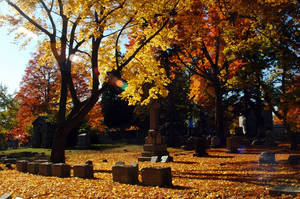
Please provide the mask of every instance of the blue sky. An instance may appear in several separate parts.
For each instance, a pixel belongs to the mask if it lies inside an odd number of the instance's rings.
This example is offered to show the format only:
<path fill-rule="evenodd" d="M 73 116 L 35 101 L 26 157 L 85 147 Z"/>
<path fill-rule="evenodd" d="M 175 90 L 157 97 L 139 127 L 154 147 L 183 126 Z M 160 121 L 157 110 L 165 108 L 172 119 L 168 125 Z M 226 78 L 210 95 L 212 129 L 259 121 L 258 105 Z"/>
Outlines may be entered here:
<path fill-rule="evenodd" d="M 12 34 L 8 35 L 8 30 L 4 27 L 0 27 L 0 83 L 8 87 L 8 91 L 12 94 L 14 91 L 18 91 L 21 80 L 28 62 L 31 58 L 32 53 L 36 52 L 37 46 L 34 40 L 24 49 L 20 49 L 20 45 L 14 43 L 14 35 Z M 8 8 L 5 3 L 0 3 L 0 13 L 2 14 L 7 11 Z"/>

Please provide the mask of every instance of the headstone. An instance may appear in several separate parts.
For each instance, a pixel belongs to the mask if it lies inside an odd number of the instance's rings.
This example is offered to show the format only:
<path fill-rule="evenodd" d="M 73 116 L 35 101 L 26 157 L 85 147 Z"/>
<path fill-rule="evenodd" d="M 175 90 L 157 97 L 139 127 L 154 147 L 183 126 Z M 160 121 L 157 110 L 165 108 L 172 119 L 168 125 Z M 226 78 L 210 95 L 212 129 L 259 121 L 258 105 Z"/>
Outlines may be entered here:
<path fill-rule="evenodd" d="M 150 126 L 150 129 L 149 129 L 147 137 L 145 139 L 144 151 L 142 153 L 142 157 L 138 157 L 138 161 L 151 161 L 151 157 L 154 156 L 158 156 L 169 155 L 168 150 L 167 152 L 167 147 L 164 143 L 164 142 L 163 138 L 158 130 L 159 118 L 159 112 L 160 104 L 156 101 L 149 103 Z"/>
<path fill-rule="evenodd" d="M 142 180 L 143 185 L 152 186 L 168 187 L 172 186 L 172 181 L 171 168 L 169 167 L 164 168 L 154 167 L 146 167 L 141 170 Z"/>
<path fill-rule="evenodd" d="M 173 161 L 173 158 L 170 156 L 163 156 L 162 155 L 161 160 L 162 163 L 171 162 Z"/>
<path fill-rule="evenodd" d="M 83 164 L 79 165 L 74 165 L 73 169 L 73 173 L 74 177 L 85 178 L 92 178 L 94 177 L 93 172 L 93 166 L 91 165 L 86 164 Z"/>
<path fill-rule="evenodd" d="M 78 135 L 78 139 L 77 143 L 76 148 L 81 149 L 86 149 L 90 147 L 90 139 L 88 133 L 82 133 Z"/>
<path fill-rule="evenodd" d="M 214 135 L 211 139 L 211 147 L 218 147 L 220 145 L 221 141 L 219 137 L 215 136 Z"/>
<path fill-rule="evenodd" d="M 10 163 L 6 163 L 5 166 L 7 169 L 12 169 L 12 167 Z"/>
<path fill-rule="evenodd" d="M 241 147 L 243 144 L 243 137 L 239 136 L 230 136 L 232 137 L 227 137 L 226 142 L 226 147 L 228 152 L 233 153 L 237 153 L 240 146 Z"/>
<path fill-rule="evenodd" d="M 300 194 L 300 187 L 298 186 L 282 185 L 278 185 L 273 187 L 269 190 L 269 194 L 272 196 L 281 196 L 282 194 L 289 195 L 298 196 L 296 195 Z"/>
<path fill-rule="evenodd" d="M 197 137 L 197 139 L 195 139 L 195 154 L 193 154 L 193 156 L 198 157 L 203 157 L 208 156 L 207 151 L 206 153 L 207 146 L 207 142 L 205 138 L 201 137 Z"/>
<path fill-rule="evenodd" d="M 62 178 L 66 177 L 70 177 L 70 165 L 69 165 L 62 163 L 58 163 L 56 164 L 52 164 L 52 176 L 54 176 Z"/>
<path fill-rule="evenodd" d="M 275 164 L 277 163 L 275 159 L 275 153 L 273 152 L 262 152 L 260 155 L 259 159 L 259 163 L 262 164 Z"/>
<path fill-rule="evenodd" d="M 12 195 L 8 193 L 3 194 L 1 197 L 0 195 L 0 199 L 12 199 Z"/>
<path fill-rule="evenodd" d="M 138 182 L 138 166 L 130 165 L 116 165 L 112 167 L 112 171 L 113 179 L 114 182 L 118 182 L 128 184 L 137 184 Z"/>
<path fill-rule="evenodd" d="M 275 142 L 275 136 L 274 138 L 272 130 L 269 129 L 265 131 L 266 136 L 265 137 L 264 145 L 267 146 L 272 147 L 276 147 L 277 145 Z"/>
<path fill-rule="evenodd" d="M 51 166 L 52 168 L 52 163 L 48 162 L 44 162 L 46 163 L 40 163 L 39 165 L 39 169 L 38 174 L 44 176 L 49 176 L 53 175 L 51 173 L 52 169 Z"/>
<path fill-rule="evenodd" d="M 292 165 L 296 165 L 300 164 L 300 155 L 290 155 L 288 159 L 288 163 Z"/>
<path fill-rule="evenodd" d="M 154 163 L 159 162 L 159 157 L 157 156 L 152 156 L 151 159 L 151 161 L 149 162 Z"/>
<path fill-rule="evenodd" d="M 16 170 L 22 172 L 27 172 L 27 167 L 28 161 L 24 160 L 18 160 L 16 163 Z"/>
<path fill-rule="evenodd" d="M 27 165 L 27 172 L 31 173 L 32 174 L 38 174 L 39 168 L 39 163 L 37 162 L 29 162 Z"/>

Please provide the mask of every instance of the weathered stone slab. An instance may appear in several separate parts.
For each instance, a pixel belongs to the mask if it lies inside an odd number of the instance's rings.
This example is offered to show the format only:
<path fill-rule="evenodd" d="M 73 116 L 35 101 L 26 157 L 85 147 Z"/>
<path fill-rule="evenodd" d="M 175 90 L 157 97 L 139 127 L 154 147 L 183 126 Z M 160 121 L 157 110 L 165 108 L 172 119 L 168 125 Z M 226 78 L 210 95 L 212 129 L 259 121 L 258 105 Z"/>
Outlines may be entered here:
<path fill-rule="evenodd" d="M 93 175 L 93 166 L 91 165 L 86 164 L 82 164 L 80 165 L 74 165 L 73 169 L 74 173 L 73 172 L 74 177 L 85 178 L 91 178 L 95 177 Z"/>
<path fill-rule="evenodd" d="M 29 162 L 27 165 L 27 172 L 31 173 L 32 174 L 38 174 L 39 168 L 39 163 L 37 162 Z"/>
<path fill-rule="evenodd" d="M 141 171 L 142 178 L 142 182 L 144 185 L 153 186 L 167 187 L 172 186 L 172 181 L 171 168 L 169 167 L 164 168 L 156 167 L 146 167 L 148 168 L 143 168 Z"/>
<path fill-rule="evenodd" d="M 173 157 L 169 156 L 163 156 L 162 155 L 161 160 L 162 163 L 171 162 L 173 161 Z"/>
<path fill-rule="evenodd" d="M 262 164 L 277 164 L 276 160 L 275 159 L 275 153 L 273 152 L 262 152 L 260 155 L 259 159 L 259 163 Z"/>
<path fill-rule="evenodd" d="M 116 165 L 112 167 L 112 171 L 113 179 L 114 182 L 118 182 L 128 184 L 137 184 L 138 182 L 138 165 L 134 166 L 135 165 Z"/>
<path fill-rule="evenodd" d="M 279 196 L 283 194 L 288 195 L 298 196 L 296 195 L 299 194 L 300 194 L 300 187 L 298 186 L 281 185 L 278 185 L 273 187 L 269 190 L 269 194 L 272 196 Z"/>
<path fill-rule="evenodd" d="M 70 165 L 69 165 L 62 163 L 58 163 L 56 164 L 52 164 L 52 176 L 54 176 L 62 178 L 66 177 L 70 177 Z"/>
<path fill-rule="evenodd" d="M 22 172 L 27 172 L 27 167 L 28 161 L 26 160 L 18 160 L 16 163 L 16 170 Z"/>
<path fill-rule="evenodd" d="M 290 155 L 288 159 L 288 163 L 292 165 L 296 165 L 300 164 L 300 155 Z"/>
<path fill-rule="evenodd" d="M 41 175 L 46 176 L 50 176 L 52 175 L 51 172 L 52 163 L 48 162 L 44 162 L 46 163 L 40 163 L 39 165 L 39 169 L 38 174 Z"/>
<path fill-rule="evenodd" d="M 0 195 L 0 199 L 12 199 L 12 195 L 8 193 L 3 194 L 1 197 Z"/>

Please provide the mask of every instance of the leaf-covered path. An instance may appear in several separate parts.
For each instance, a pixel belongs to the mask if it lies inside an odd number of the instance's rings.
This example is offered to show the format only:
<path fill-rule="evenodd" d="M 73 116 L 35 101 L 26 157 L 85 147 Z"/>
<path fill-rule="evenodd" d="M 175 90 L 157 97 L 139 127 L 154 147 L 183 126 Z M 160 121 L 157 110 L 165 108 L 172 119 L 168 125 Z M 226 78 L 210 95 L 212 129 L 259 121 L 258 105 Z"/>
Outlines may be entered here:
<path fill-rule="evenodd" d="M 209 149 L 209 157 L 193 157 L 193 151 L 185 151 L 178 149 L 168 149 L 174 158 L 174 162 L 170 163 L 159 163 L 139 162 L 139 172 L 142 168 L 152 166 L 171 167 L 173 178 L 173 188 L 163 188 L 138 185 L 129 185 L 112 182 L 112 178 L 111 169 L 116 161 L 123 161 L 127 164 L 136 162 L 141 153 L 140 148 L 128 148 L 128 151 L 119 150 L 99 151 L 67 151 L 67 163 L 71 165 L 83 163 L 88 160 L 92 160 L 94 165 L 94 172 L 95 179 L 65 178 L 47 177 L 25 173 L 21 173 L 15 170 L 8 170 L 4 169 L 4 165 L 0 165 L 4 170 L 0 170 L 0 195 L 7 193 L 12 193 L 13 197 L 32 198 L 274 198 L 268 195 L 270 187 L 280 184 L 300 185 L 300 166 L 289 166 L 286 161 L 289 155 L 288 151 L 281 148 L 273 149 L 276 153 L 276 159 L 279 164 L 275 165 L 258 165 L 259 154 L 264 149 L 251 149 L 243 151 L 239 154 L 234 154 L 226 153 L 225 149 Z M 292 198 L 290 195 L 283 198 Z M 108 162 L 102 162 L 105 158 Z"/>

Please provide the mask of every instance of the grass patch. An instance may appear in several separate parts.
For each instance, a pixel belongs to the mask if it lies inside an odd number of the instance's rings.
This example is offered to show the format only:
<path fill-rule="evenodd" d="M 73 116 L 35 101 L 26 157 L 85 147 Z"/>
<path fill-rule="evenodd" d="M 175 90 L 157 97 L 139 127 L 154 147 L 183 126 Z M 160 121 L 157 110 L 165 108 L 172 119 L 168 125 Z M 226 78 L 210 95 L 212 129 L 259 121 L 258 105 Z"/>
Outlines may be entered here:
<path fill-rule="evenodd" d="M 14 153 L 30 152 L 45 153 L 46 155 L 50 155 L 51 151 L 51 149 L 41 148 L 18 148 L 20 149 L 16 149 L 2 150 L 1 149 L 0 154 L 5 154 L 3 155 Z"/>

